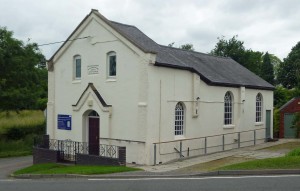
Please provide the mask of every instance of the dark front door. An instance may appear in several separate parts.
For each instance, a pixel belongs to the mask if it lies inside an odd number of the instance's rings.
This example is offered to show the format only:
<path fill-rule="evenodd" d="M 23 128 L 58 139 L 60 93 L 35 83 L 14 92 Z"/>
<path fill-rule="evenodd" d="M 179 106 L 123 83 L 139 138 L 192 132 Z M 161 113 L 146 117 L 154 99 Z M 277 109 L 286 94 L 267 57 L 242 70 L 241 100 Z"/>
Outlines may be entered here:
<path fill-rule="evenodd" d="M 99 118 L 89 118 L 89 154 L 92 155 L 99 155 Z"/>

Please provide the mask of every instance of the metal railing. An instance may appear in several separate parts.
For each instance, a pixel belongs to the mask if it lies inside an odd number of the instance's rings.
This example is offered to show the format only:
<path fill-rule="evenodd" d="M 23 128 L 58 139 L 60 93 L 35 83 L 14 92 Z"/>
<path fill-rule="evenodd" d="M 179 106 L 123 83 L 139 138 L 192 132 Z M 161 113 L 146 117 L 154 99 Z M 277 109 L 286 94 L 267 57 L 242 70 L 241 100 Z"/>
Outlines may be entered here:
<path fill-rule="evenodd" d="M 63 161 L 72 161 L 72 162 L 76 161 L 76 154 L 81 154 L 94 155 L 106 157 L 111 158 L 119 158 L 118 154 L 119 146 L 114 145 L 98 144 L 90 144 L 87 142 L 81 142 L 73 141 L 69 139 L 65 140 L 47 139 L 43 139 L 38 141 L 35 141 L 35 147 L 42 148 L 50 149 L 51 150 L 60 151 L 60 159 Z"/>
<path fill-rule="evenodd" d="M 230 150 L 237 148 L 240 148 L 248 146 L 256 145 L 258 141 L 266 140 L 265 133 L 265 128 L 258 129 L 252 130 L 221 134 L 203 137 L 199 137 L 186 139 L 158 142 L 153 143 L 154 147 L 154 165 L 158 164 L 157 163 L 157 155 L 163 156 L 170 155 L 178 154 L 179 159 L 192 156 L 203 155 Z"/>

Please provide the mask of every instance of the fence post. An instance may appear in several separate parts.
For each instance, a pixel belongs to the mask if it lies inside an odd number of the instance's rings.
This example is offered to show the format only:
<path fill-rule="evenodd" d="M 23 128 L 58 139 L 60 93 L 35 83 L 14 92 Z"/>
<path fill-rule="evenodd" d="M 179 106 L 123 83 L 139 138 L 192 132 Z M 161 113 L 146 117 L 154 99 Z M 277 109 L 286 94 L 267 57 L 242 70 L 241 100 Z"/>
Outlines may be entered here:
<path fill-rule="evenodd" d="M 180 141 L 180 158 L 182 158 L 182 141 Z"/>
<path fill-rule="evenodd" d="M 240 148 L 240 132 L 238 132 L 238 148 Z"/>
<path fill-rule="evenodd" d="M 225 135 L 223 133 L 222 140 L 222 149 L 224 152 L 225 148 Z"/>
<path fill-rule="evenodd" d="M 207 137 L 205 137 L 205 148 L 204 149 L 206 155 L 207 153 Z"/>
<path fill-rule="evenodd" d="M 126 166 L 126 147 L 118 147 L 118 159 L 119 165 Z"/>
<path fill-rule="evenodd" d="M 154 143 L 154 167 L 156 164 L 156 143 Z"/>
<path fill-rule="evenodd" d="M 254 130 L 254 145 L 256 145 L 256 130 Z"/>

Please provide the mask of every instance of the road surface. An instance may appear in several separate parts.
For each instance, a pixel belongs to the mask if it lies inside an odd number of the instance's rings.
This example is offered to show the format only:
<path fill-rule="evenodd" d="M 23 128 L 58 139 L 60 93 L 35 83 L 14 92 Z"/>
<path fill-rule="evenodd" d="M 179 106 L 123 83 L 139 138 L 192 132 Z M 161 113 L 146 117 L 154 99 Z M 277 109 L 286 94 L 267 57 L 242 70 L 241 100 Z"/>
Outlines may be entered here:
<path fill-rule="evenodd" d="M 4 179 L 9 177 L 8 176 L 12 173 L 17 170 L 25 167 L 28 166 L 32 165 L 33 160 L 32 156 L 26 156 L 24 157 L 20 157 L 4 158 L 0 158 L 0 179 Z M 1 187 L 0 186 L 0 191 L 2 191 Z"/>
<path fill-rule="evenodd" d="M 41 191 L 39 190 L 48 191 L 56 191 L 60 190 L 69 191 L 114 191 L 128 191 L 139 190 L 148 191 L 152 190 L 159 191 L 199 191 L 203 190 L 208 191 L 212 190 L 223 191 L 229 191 L 233 190 L 238 191 L 260 191 L 264 190 L 281 191 L 300 191 L 300 175 L 282 175 L 280 176 L 253 176 L 231 177 L 205 177 L 183 178 L 145 178 L 137 179 L 133 178 L 129 179 L 45 179 L 28 180 L 4 179 L 0 180 L 0 191 Z"/>

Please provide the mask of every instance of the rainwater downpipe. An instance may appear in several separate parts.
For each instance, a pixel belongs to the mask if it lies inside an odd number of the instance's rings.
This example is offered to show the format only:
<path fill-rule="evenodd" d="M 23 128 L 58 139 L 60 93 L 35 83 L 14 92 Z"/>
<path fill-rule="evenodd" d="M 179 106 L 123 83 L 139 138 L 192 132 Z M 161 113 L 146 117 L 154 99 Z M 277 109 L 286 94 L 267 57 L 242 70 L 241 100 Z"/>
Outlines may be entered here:
<path fill-rule="evenodd" d="M 161 114 L 162 114 L 161 109 L 162 94 L 161 92 L 162 88 L 162 83 L 160 79 L 160 89 L 159 94 L 160 92 L 159 99 L 159 142 L 161 141 L 161 117 L 162 119 Z M 159 155 L 160 153 L 161 155 L 161 147 L 159 143 Z"/>

